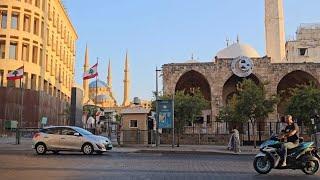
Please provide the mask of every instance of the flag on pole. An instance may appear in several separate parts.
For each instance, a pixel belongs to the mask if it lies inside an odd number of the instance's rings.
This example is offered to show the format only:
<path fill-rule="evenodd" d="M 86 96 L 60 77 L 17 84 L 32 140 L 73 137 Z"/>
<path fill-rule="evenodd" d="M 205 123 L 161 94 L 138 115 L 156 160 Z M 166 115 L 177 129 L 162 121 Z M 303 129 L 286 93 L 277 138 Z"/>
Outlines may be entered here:
<path fill-rule="evenodd" d="M 15 80 L 23 78 L 24 70 L 24 66 L 21 67 L 8 73 L 7 76 L 7 80 Z"/>
<path fill-rule="evenodd" d="M 95 65 L 91 67 L 88 71 L 84 72 L 83 78 L 84 80 L 93 78 L 97 76 L 98 74 L 97 69 L 98 63 L 95 64 Z"/>

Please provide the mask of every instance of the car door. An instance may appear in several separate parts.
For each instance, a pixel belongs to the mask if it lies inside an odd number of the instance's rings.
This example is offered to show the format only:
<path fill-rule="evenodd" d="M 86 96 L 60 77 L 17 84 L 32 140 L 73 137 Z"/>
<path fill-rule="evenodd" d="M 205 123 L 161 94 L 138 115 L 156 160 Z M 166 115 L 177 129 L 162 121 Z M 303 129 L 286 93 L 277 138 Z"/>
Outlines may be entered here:
<path fill-rule="evenodd" d="M 44 141 L 48 149 L 48 150 L 55 149 L 59 149 L 60 147 L 60 129 L 56 127 L 52 127 L 54 128 L 49 128 L 45 129 L 44 136 Z"/>
<path fill-rule="evenodd" d="M 74 150 L 81 150 L 82 144 L 82 136 L 76 136 L 73 134 L 78 132 L 74 130 L 74 129 L 66 127 L 61 129 L 61 134 L 60 143 L 63 148 L 63 149 Z"/>

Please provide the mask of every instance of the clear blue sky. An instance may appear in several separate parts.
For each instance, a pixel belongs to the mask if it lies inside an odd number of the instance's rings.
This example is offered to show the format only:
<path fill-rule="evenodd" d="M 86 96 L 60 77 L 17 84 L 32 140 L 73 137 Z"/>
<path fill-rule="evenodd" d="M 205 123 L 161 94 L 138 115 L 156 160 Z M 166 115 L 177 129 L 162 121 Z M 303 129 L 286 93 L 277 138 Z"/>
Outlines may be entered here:
<path fill-rule="evenodd" d="M 82 75 L 86 42 L 89 45 L 90 65 L 96 63 L 96 57 L 100 58 L 99 70 L 100 78 L 106 81 L 108 58 L 112 60 L 113 90 L 119 103 L 122 103 L 123 95 L 123 72 L 125 52 L 128 48 L 129 55 L 131 82 L 131 98 L 136 96 L 145 99 L 150 99 L 155 88 L 155 68 L 167 63 L 176 62 L 183 62 L 190 59 L 191 55 L 203 62 L 211 60 L 219 50 L 226 46 L 225 37 L 235 41 L 238 33 L 240 37 L 240 42 L 252 45 L 261 55 L 265 55 L 264 16 L 264 0 L 89 0 L 63 0 L 78 34 L 76 62 L 76 82 L 82 85 Z M 284 0 L 286 38 L 292 37 L 300 23 L 320 22 L 320 0 Z"/>

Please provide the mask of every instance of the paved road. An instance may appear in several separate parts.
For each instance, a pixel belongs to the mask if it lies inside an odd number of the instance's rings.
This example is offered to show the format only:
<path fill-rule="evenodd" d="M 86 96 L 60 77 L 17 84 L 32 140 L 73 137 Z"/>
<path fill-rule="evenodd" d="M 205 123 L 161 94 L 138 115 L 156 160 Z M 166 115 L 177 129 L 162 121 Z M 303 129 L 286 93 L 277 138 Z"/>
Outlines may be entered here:
<path fill-rule="evenodd" d="M 66 153 L 58 155 L 49 154 L 42 156 L 35 155 L 33 152 L 14 152 L 12 153 L 0 152 L 0 178 L 5 180 L 10 179 L 65 179 L 133 179 L 160 180 L 173 179 L 188 179 L 192 180 L 213 179 L 256 179 L 260 180 L 275 179 L 285 179 L 290 178 L 290 180 L 301 179 L 319 179 L 320 175 L 319 173 L 315 176 L 306 176 L 301 171 L 285 170 L 273 170 L 269 175 L 259 175 L 253 170 L 252 163 L 253 156 L 235 155 L 201 155 L 179 154 L 164 154 L 124 153 L 109 153 L 102 155 L 97 155 L 85 156 L 79 153 Z"/>

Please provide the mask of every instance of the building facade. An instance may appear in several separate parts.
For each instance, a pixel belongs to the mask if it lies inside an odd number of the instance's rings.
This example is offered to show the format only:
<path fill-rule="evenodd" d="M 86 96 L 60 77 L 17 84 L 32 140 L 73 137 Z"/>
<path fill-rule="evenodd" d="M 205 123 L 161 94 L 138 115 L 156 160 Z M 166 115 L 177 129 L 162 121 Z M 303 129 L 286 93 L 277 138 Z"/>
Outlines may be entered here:
<path fill-rule="evenodd" d="M 287 53 L 286 61 L 289 62 L 301 62 L 299 63 L 308 62 L 314 62 L 319 63 L 320 61 L 320 24 L 301 24 L 296 33 L 296 39 L 287 41 L 286 46 L 286 55 Z"/>
<path fill-rule="evenodd" d="M 77 39 L 77 33 L 70 20 L 61 0 L 0 0 L 0 100 L 0 121 L 13 120 L 19 120 L 22 127 L 39 127 L 41 118 L 48 118 L 48 125 L 64 125 L 69 124 L 69 115 L 68 113 L 71 101 L 71 91 L 74 81 L 75 47 L 75 43 Z M 22 82 L 23 91 L 19 90 L 20 85 L 19 81 L 8 81 L 6 77 L 10 71 L 17 69 L 24 65 L 24 75 Z"/>
<path fill-rule="evenodd" d="M 172 94 L 177 91 L 182 90 L 189 92 L 199 88 L 204 97 L 211 103 L 210 109 L 204 111 L 203 115 L 205 122 L 203 126 L 213 127 L 210 132 L 211 133 L 218 129 L 211 124 L 206 122 L 211 122 L 215 121 L 220 109 L 227 104 L 229 99 L 237 92 L 237 84 L 245 78 L 253 80 L 257 84 L 267 83 L 265 87 L 268 96 L 279 94 L 281 100 L 277 105 L 275 110 L 269 117 L 268 121 L 279 121 L 279 117 L 285 114 L 285 105 L 286 101 L 290 96 L 289 89 L 312 82 L 320 88 L 320 66 L 319 45 L 320 29 L 318 25 L 304 25 L 299 28 L 297 34 L 297 39 L 293 41 L 289 41 L 285 42 L 284 23 L 282 0 L 265 0 L 265 20 L 266 42 L 266 56 L 260 56 L 255 49 L 248 45 L 237 42 L 217 52 L 214 59 L 204 62 L 198 62 L 192 59 L 181 63 L 176 63 L 166 64 L 162 66 L 163 76 L 163 89 L 165 94 Z"/>
<path fill-rule="evenodd" d="M 37 91 L 43 91 L 51 95 L 59 98 L 63 100 L 70 101 L 71 95 L 71 88 L 73 84 L 74 78 L 75 48 L 75 43 L 77 39 L 77 35 L 75 30 L 61 1 L 57 0 L 0 0 L 0 27 L 0 86 L 5 87 L 18 87 L 18 83 L 7 81 L 6 76 L 10 71 L 18 68 L 24 65 L 24 76 L 23 81 L 25 89 L 29 89 Z"/>

